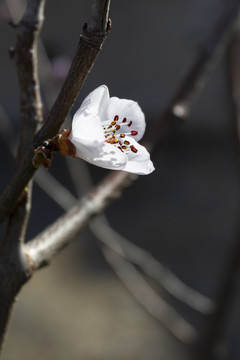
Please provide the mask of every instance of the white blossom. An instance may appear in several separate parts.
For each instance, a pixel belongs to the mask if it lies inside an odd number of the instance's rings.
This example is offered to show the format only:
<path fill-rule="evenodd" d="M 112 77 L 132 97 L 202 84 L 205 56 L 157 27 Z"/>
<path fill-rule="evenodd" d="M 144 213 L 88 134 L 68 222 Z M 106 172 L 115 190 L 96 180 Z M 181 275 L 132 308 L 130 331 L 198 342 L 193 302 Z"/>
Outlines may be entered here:
<path fill-rule="evenodd" d="M 146 128 L 145 117 L 138 103 L 134 101 L 115 97 L 110 98 L 107 86 L 102 85 L 89 94 L 85 99 L 73 118 L 71 131 L 68 139 L 73 143 L 76 148 L 76 152 L 75 157 L 83 159 L 92 164 L 105 168 L 116 170 L 121 170 L 142 175 L 151 173 L 154 169 L 154 167 L 149 154 L 145 147 L 137 143 L 142 137 Z"/>

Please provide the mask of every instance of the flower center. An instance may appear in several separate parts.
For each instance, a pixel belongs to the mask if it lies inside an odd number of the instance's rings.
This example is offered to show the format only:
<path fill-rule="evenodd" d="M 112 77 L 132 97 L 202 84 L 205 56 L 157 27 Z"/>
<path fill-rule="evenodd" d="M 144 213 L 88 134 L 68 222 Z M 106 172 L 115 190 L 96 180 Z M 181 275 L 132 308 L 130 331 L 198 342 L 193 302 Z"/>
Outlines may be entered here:
<path fill-rule="evenodd" d="M 125 152 L 132 151 L 133 153 L 137 153 L 138 151 L 128 140 L 124 140 L 124 139 L 126 135 L 135 136 L 139 133 L 135 130 L 130 130 L 126 132 L 126 130 L 121 132 L 121 128 L 124 124 L 124 128 L 126 129 L 126 126 L 130 128 L 131 127 L 133 123 L 130 119 L 129 123 L 126 117 L 124 117 L 121 122 L 121 120 L 119 120 L 119 116 L 115 115 L 113 120 L 108 121 L 104 121 L 102 124 L 103 129 L 106 140 L 105 139 L 106 142 L 116 146 L 120 151 Z"/>

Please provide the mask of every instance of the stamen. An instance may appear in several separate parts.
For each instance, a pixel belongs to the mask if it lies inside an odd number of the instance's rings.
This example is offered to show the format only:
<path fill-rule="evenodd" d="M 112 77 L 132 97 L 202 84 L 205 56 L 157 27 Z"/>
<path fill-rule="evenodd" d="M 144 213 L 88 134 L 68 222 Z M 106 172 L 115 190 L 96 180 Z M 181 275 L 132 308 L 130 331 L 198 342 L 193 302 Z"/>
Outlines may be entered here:
<path fill-rule="evenodd" d="M 138 134 L 138 131 L 131 131 L 131 135 L 134 136 Z"/>
<path fill-rule="evenodd" d="M 132 152 L 137 153 L 139 151 L 132 145 L 131 144 L 130 148 Z"/>
<path fill-rule="evenodd" d="M 124 133 L 119 133 L 118 131 L 121 127 L 121 125 L 116 124 L 116 121 L 118 121 L 120 116 L 116 115 L 115 116 L 113 121 L 109 121 L 109 120 L 105 121 L 103 127 L 105 138 L 107 143 L 114 145 L 121 151 L 125 153 L 132 151 L 133 153 L 137 153 L 139 151 L 132 144 L 131 146 L 131 142 L 127 140 L 123 141 L 119 139 L 124 139 L 127 135 L 134 136 L 138 135 L 138 131 L 134 130 Z M 128 127 L 130 127 L 131 126 L 133 122 L 129 120 Z M 127 118 L 123 118 L 122 122 L 124 123 L 127 122 Z"/>
<path fill-rule="evenodd" d="M 107 143 L 114 144 L 118 143 L 118 139 L 113 137 L 113 138 L 106 140 L 105 140 Z"/>

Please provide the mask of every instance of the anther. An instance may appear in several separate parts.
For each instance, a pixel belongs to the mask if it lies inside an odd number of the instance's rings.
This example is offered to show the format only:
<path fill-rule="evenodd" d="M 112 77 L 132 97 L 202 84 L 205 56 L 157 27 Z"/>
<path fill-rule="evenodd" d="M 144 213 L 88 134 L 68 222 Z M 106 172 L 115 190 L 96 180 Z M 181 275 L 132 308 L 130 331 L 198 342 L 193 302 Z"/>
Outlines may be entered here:
<path fill-rule="evenodd" d="M 125 134 L 120 134 L 120 137 L 123 138 L 125 137 Z"/>
<path fill-rule="evenodd" d="M 132 152 L 137 153 L 139 151 L 132 145 L 131 144 L 130 148 Z"/>
<path fill-rule="evenodd" d="M 115 125 L 116 130 L 119 130 L 120 129 L 120 125 Z"/>
<path fill-rule="evenodd" d="M 130 142 L 126 140 L 124 142 L 125 145 L 130 145 Z"/>
<path fill-rule="evenodd" d="M 114 120 L 114 121 L 118 121 L 119 120 L 119 116 L 117 115 L 115 115 Z"/>
<path fill-rule="evenodd" d="M 111 125 L 115 125 L 116 123 L 116 121 L 112 121 L 111 124 Z"/>
<path fill-rule="evenodd" d="M 125 119 L 124 117 L 122 121 L 124 124 L 127 120 L 126 116 Z"/>
<path fill-rule="evenodd" d="M 131 120 L 128 124 L 128 128 L 129 127 L 132 125 L 132 121 Z"/>
<path fill-rule="evenodd" d="M 138 131 L 131 131 L 131 135 L 134 136 L 138 134 Z"/>

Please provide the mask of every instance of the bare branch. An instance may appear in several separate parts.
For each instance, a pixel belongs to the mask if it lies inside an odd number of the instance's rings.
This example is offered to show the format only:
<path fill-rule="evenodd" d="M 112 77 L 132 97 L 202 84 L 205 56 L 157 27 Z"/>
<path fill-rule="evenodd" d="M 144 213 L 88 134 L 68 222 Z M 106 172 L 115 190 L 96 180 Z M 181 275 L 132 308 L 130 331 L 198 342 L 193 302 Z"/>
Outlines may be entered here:
<path fill-rule="evenodd" d="M 19 82 L 20 94 L 20 130 L 19 137 L 18 160 L 18 166 L 21 166 L 21 161 L 31 145 L 34 134 L 42 122 L 42 105 L 39 84 L 37 65 L 37 48 L 38 36 L 42 26 L 44 18 L 43 12 L 44 10 L 45 0 L 34 0 L 29 2 L 21 22 L 16 26 L 17 32 L 17 41 L 14 55 L 14 59 L 16 64 Z"/>
<path fill-rule="evenodd" d="M 124 186 L 130 185 L 130 181 L 134 179 L 134 175 L 129 176 L 126 180 L 124 171 L 119 173 L 117 178 L 113 172 L 111 180 L 108 176 L 107 181 L 103 180 L 95 189 L 86 196 L 71 210 L 66 214 L 62 216 L 48 228 L 37 236 L 34 240 L 26 244 L 26 251 L 31 258 L 35 268 L 36 269 L 48 263 L 55 254 L 59 252 L 59 250 L 68 244 L 72 239 L 87 223 L 92 217 L 103 211 L 103 210 L 111 200 L 118 198 L 120 194 L 119 189 L 121 189 L 124 181 Z"/>
<path fill-rule="evenodd" d="M 95 60 L 101 49 L 106 36 L 110 29 L 110 22 L 108 22 L 109 25 L 106 32 L 99 31 L 99 29 L 88 29 L 87 25 L 84 26 L 77 50 L 67 77 L 60 93 L 49 115 L 45 124 L 35 138 L 34 142 L 35 146 L 39 145 L 45 140 L 54 136 L 58 131 L 72 107 L 87 76 L 91 70 Z M 12 211 L 20 194 L 33 175 L 36 169 L 32 166 L 33 148 L 31 147 L 24 155 L 21 165 L 17 170 L 11 182 L 3 194 L 0 199 L 0 222 Z M 108 15 L 108 12 L 103 12 L 101 9 L 100 13 Z M 109 19 L 102 19 L 102 24 Z M 99 2 L 99 6 L 103 3 Z"/>
<path fill-rule="evenodd" d="M 31 267 L 27 258 L 23 251 L 23 242 L 25 238 L 25 233 L 31 206 L 31 186 L 29 185 L 28 189 L 23 193 L 19 202 L 19 205 L 14 213 L 9 217 L 5 235 L 3 240 L 0 245 L 0 353 L 2 348 L 2 344 L 6 330 L 7 325 L 10 318 L 12 307 L 15 300 L 15 297 L 22 286 L 29 278 L 31 275 Z"/>
<path fill-rule="evenodd" d="M 88 25 L 88 30 L 91 31 L 94 29 L 98 30 L 100 32 L 106 32 L 108 27 L 108 20 L 110 4 L 111 0 L 94 0 L 92 3 L 92 14 L 89 26 Z"/>
<path fill-rule="evenodd" d="M 80 37 L 79 45 L 67 77 L 60 93 L 47 119 L 46 123 L 37 136 L 35 140 L 35 146 L 40 145 L 42 141 L 54 136 L 62 125 L 73 105 L 86 78 L 91 70 L 94 64 L 96 58 L 102 48 L 102 45 L 110 29 L 110 22 L 108 18 L 108 12 L 110 4 L 110 0 L 98 0 L 93 2 L 93 9 L 94 7 L 93 15 L 94 19 L 91 22 L 92 26 L 84 25 L 83 29 L 83 33 Z M 101 16 L 101 18 L 96 19 L 96 16 Z"/>
<path fill-rule="evenodd" d="M 34 0 L 29 1 L 22 19 L 16 27 L 17 31 L 17 37 L 16 48 L 13 54 L 17 69 L 19 81 L 20 93 L 20 128 L 18 154 L 18 168 L 20 167 L 24 154 L 29 147 L 38 126 L 42 122 L 41 102 L 37 69 L 37 40 L 43 20 L 43 11 L 45 0 Z M 27 259 L 22 252 L 22 247 L 25 237 L 31 206 L 31 195 L 32 187 L 30 182 L 18 199 L 18 203 L 14 210 L 9 217 L 8 221 L 6 234 L 0 249 L 0 297 L 1 301 L 0 312 L 0 347 L 2 342 L 11 310 L 15 297 L 22 285 L 26 282 L 29 277 L 29 273 Z"/>

